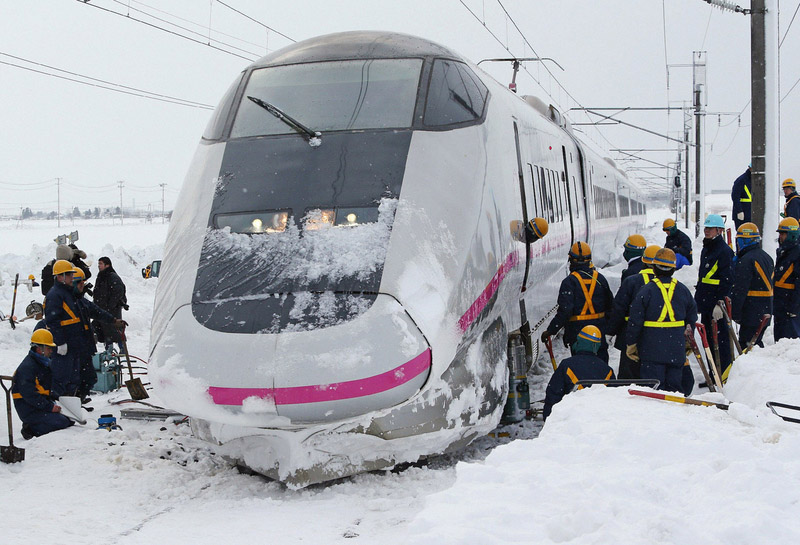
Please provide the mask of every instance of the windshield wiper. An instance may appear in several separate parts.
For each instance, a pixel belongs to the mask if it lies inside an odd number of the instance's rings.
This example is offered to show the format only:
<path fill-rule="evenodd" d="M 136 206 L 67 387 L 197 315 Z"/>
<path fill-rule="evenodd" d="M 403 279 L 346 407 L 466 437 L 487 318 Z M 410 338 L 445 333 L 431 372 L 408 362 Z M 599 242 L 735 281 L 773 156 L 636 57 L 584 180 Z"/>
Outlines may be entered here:
<path fill-rule="evenodd" d="M 261 99 L 251 96 L 247 96 L 247 98 L 270 113 L 283 122 L 294 129 L 299 132 L 305 133 L 308 137 L 309 144 L 313 147 L 321 145 L 321 138 L 322 134 L 318 131 L 314 131 L 287 114 L 277 107 Z"/>

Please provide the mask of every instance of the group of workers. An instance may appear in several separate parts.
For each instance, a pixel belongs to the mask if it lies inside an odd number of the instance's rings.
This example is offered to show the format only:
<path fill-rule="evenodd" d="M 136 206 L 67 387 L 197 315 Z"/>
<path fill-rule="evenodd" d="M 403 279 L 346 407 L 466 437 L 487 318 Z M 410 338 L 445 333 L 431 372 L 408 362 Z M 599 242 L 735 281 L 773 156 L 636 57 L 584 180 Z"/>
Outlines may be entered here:
<path fill-rule="evenodd" d="M 119 330 L 128 324 L 121 318 L 121 310 L 128 307 L 124 285 L 114 270 L 108 257 L 101 257 L 98 263 L 99 272 L 94 292 L 86 281 L 92 272 L 65 258 L 69 256 L 81 256 L 65 245 L 58 245 L 57 258 L 47 265 L 43 274 L 49 274 L 52 278 L 43 276 L 42 281 L 51 280 L 44 302 L 44 316 L 35 327 L 30 340 L 30 351 L 15 372 L 11 391 L 15 408 L 22 422 L 22 435 L 26 439 L 69 427 L 74 422 L 62 414 L 60 405 L 55 402 L 62 396 L 77 396 L 84 405 L 91 401 L 88 396 L 97 379 L 91 356 L 97 353 L 96 328 L 99 332 L 101 323 L 106 323 Z M 107 336 L 103 339 L 108 346 L 114 339 Z M 94 293 L 94 303 L 85 296 Z"/>
<path fill-rule="evenodd" d="M 574 242 L 568 254 L 570 274 L 561 283 L 556 314 L 540 338 L 546 343 L 563 328 L 565 345 L 570 346 L 572 355 L 558 366 L 547 387 L 543 414 L 546 419 L 557 402 L 583 379 L 657 379 L 661 389 L 690 394 L 695 384 L 687 356 L 698 318 L 707 332 L 716 332 L 717 361 L 722 377 L 726 377 L 733 360 L 729 327 L 729 319 L 739 324 L 738 344 L 763 346 L 762 338 L 770 317 L 774 318 L 774 338 L 800 338 L 800 225 L 795 217 L 785 217 L 778 226 L 779 245 L 775 262 L 761 247 L 761 235 L 756 225 L 750 222 L 739 223 L 736 235 L 736 252 L 724 241 L 724 218 L 713 213 L 705 218 L 703 244 L 694 294 L 672 275 L 683 266 L 693 264 L 691 239 L 678 229 L 673 218 L 663 221 L 663 230 L 667 235 L 664 247 L 648 245 L 641 234 L 629 235 L 623 247 L 623 256 L 627 262 L 617 294 L 612 295 L 608 282 L 592 265 L 591 250 L 586 242 Z M 617 378 L 609 366 L 606 335 L 616 337 L 614 346 L 621 352 Z"/>

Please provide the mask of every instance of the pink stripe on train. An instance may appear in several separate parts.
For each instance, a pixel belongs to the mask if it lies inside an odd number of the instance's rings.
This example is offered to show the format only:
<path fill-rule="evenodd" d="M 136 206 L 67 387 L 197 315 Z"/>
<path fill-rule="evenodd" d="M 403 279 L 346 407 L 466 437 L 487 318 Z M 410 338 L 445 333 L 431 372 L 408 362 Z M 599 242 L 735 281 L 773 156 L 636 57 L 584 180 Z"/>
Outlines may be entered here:
<path fill-rule="evenodd" d="M 244 399 L 251 397 L 272 398 L 277 405 L 286 405 L 334 401 L 362 397 L 387 391 L 400 386 L 414 379 L 431 367 L 431 352 L 430 347 L 413 359 L 396 368 L 375 376 L 345 382 L 284 388 L 243 388 L 209 387 L 208 391 L 216 405 L 242 405 Z"/>

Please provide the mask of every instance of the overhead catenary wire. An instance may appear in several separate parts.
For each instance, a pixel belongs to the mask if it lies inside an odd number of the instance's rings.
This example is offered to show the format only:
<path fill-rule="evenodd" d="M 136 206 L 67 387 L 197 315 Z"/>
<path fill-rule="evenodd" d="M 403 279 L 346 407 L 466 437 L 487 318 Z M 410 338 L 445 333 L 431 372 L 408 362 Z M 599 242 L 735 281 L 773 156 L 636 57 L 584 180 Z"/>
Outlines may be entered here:
<path fill-rule="evenodd" d="M 280 32 L 258 20 L 252 17 L 229 5 L 221 0 L 215 0 L 220 4 L 225 7 L 239 14 L 253 22 L 289 40 L 294 43 L 296 40 Z"/>
<path fill-rule="evenodd" d="M 92 2 L 80 2 L 83 4 L 130 20 L 196 43 L 251 62 L 257 59 L 260 55 L 255 53 L 249 52 L 250 57 L 211 44 L 210 41 L 206 42 L 199 40 L 135 17 L 130 16 L 96 4 Z M 196 32 L 190 29 L 186 29 L 175 24 L 167 22 L 167 23 L 192 33 L 197 34 Z M 220 43 L 228 45 L 218 40 L 214 40 Z M 148 16 L 159 19 L 151 15 Z"/>

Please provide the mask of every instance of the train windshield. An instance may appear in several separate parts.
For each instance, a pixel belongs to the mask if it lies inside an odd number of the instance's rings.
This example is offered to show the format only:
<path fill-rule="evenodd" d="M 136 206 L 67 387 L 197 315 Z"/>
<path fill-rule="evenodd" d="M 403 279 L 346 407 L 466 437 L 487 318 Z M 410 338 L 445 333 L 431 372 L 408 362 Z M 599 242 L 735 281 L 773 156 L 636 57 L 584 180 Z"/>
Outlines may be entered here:
<path fill-rule="evenodd" d="M 241 100 L 231 132 L 231 138 L 292 133 L 292 128 L 246 98 L 252 96 L 276 106 L 305 125 L 321 132 L 342 130 L 365 129 L 408 128 L 412 124 L 423 59 L 367 59 L 311 63 L 263 68 L 252 72 Z"/>

